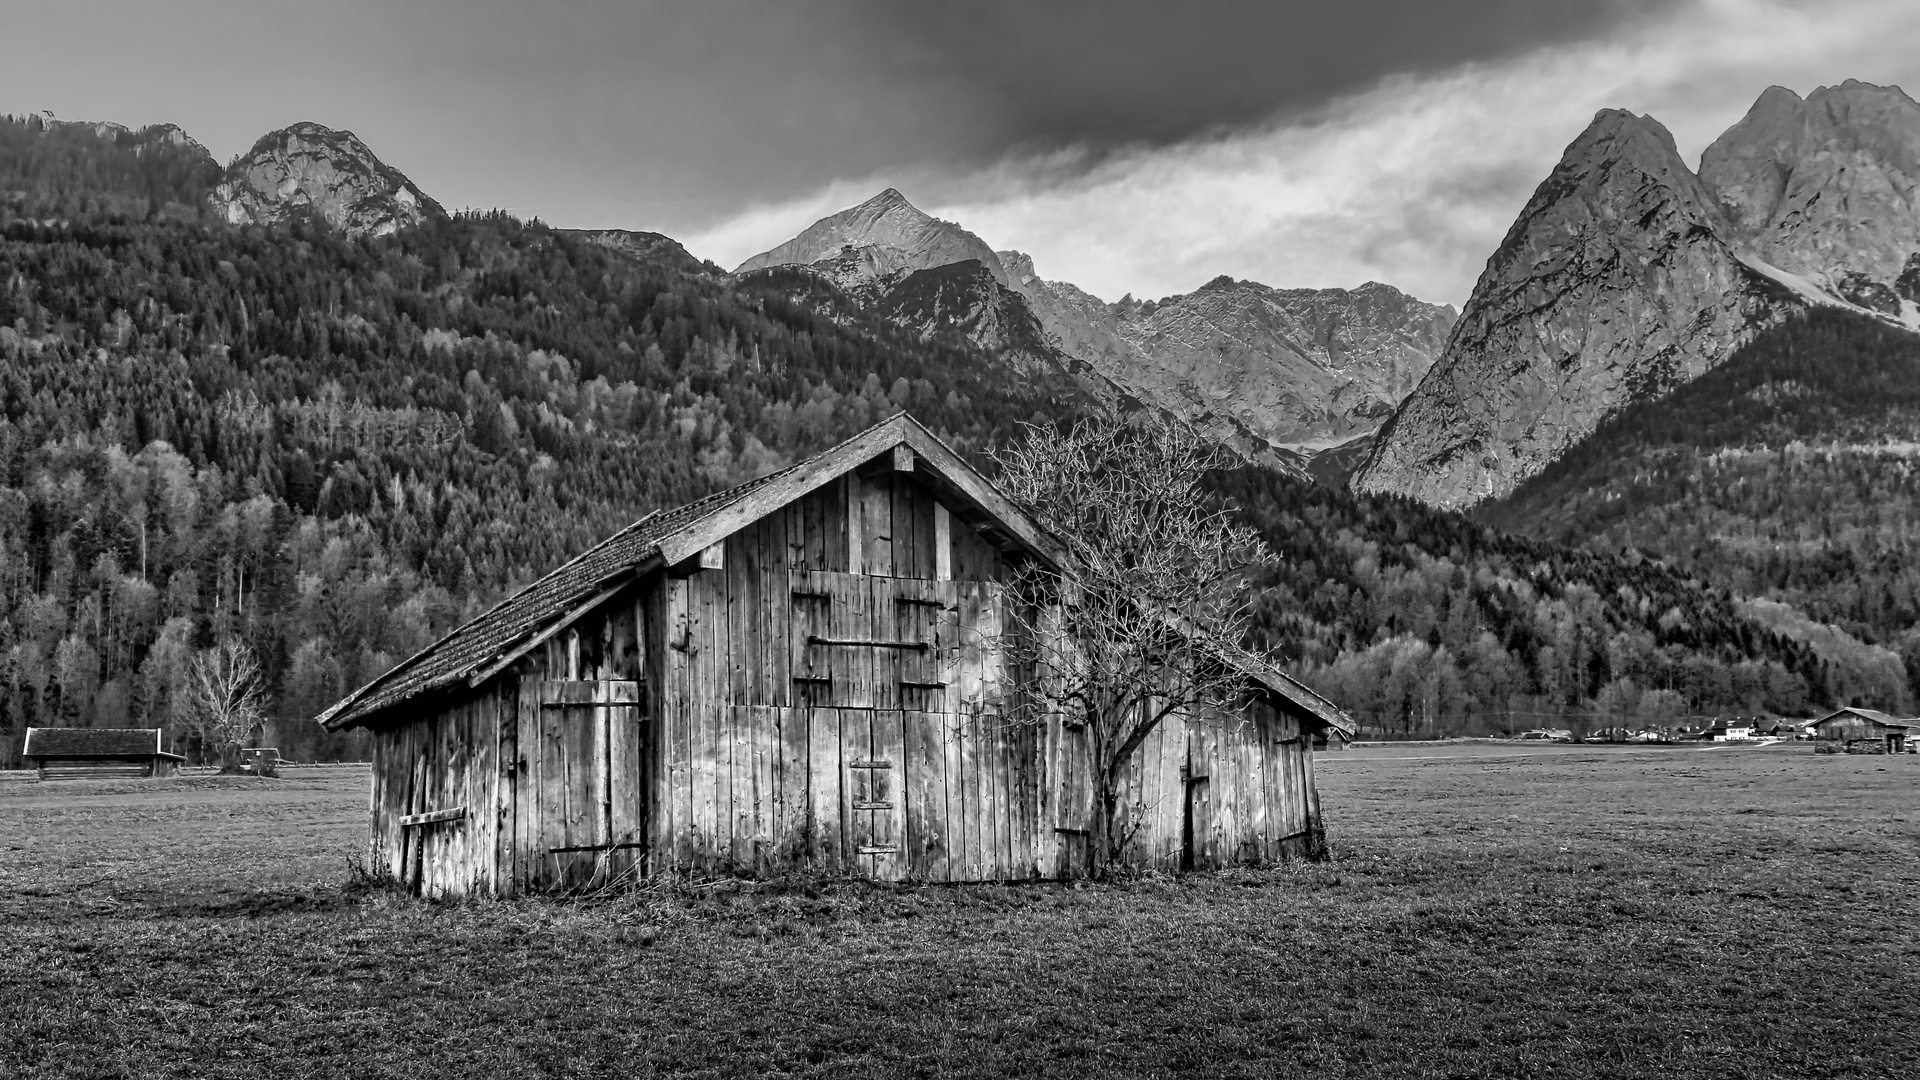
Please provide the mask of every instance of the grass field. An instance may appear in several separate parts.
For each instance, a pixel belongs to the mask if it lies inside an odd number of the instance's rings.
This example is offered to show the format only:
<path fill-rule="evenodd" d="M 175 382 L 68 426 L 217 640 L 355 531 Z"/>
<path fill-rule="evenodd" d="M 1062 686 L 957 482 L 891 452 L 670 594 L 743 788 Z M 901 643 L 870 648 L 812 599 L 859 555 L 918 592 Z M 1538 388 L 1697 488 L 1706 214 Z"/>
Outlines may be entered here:
<path fill-rule="evenodd" d="M 363 844 L 364 774 L 306 769 L 282 780 L 0 783 L 0 908 L 8 927 L 0 965 L 0 1076 L 536 1076 L 617 1075 L 971 1076 L 1920 1077 L 1920 757 L 1815 756 L 1804 745 L 1757 749 L 1492 748 L 1473 745 L 1365 748 L 1317 759 L 1336 857 L 1330 863 L 1093 887 L 678 889 L 599 903 L 428 903 L 350 887 L 346 861 Z"/>

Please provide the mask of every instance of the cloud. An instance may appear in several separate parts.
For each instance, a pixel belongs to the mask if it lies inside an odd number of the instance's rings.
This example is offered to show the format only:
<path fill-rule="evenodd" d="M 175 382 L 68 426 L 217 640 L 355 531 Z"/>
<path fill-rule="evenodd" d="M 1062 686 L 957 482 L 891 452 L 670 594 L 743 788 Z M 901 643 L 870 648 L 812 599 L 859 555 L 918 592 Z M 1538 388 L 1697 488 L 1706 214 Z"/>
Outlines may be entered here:
<path fill-rule="evenodd" d="M 814 220 L 892 184 L 931 213 L 962 223 L 996 247 L 1027 250 L 1046 277 L 1068 280 L 1108 299 L 1187 292 L 1220 273 L 1281 286 L 1349 286 L 1380 279 L 1427 299 L 1462 304 L 1481 268 L 1533 189 L 1599 108 L 1618 107 L 1651 114 L 1667 125 L 1690 161 L 1771 83 L 1801 91 L 1850 78 L 1920 87 L 1920 7 L 1907 0 L 1703 0 L 1682 10 L 1633 22 L 1596 41 L 1539 48 L 1504 60 L 1463 64 L 1437 74 L 1394 77 L 1312 112 L 1287 115 L 1254 127 L 1165 146 L 1011 157 L 992 167 L 946 176 L 916 164 L 836 181 L 797 199 L 755 206 L 685 240 L 693 251 L 729 266 L 784 239 Z"/>

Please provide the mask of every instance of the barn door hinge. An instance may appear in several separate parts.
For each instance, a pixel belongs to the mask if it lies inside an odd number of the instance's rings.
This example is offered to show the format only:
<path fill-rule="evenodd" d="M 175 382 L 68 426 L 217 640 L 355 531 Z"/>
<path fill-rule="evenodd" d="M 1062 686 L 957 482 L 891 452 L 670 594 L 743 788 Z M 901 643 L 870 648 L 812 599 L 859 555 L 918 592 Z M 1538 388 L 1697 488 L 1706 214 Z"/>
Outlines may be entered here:
<path fill-rule="evenodd" d="M 852 805 L 853 810 L 889 810 L 893 808 L 893 803 L 889 801 L 855 801 Z"/>
<path fill-rule="evenodd" d="M 888 855 L 898 853 L 898 848 L 891 846 L 860 846 L 856 854 L 863 855 Z"/>
<path fill-rule="evenodd" d="M 856 760 L 848 763 L 848 769 L 891 769 L 891 761 L 874 759 L 875 760 Z"/>

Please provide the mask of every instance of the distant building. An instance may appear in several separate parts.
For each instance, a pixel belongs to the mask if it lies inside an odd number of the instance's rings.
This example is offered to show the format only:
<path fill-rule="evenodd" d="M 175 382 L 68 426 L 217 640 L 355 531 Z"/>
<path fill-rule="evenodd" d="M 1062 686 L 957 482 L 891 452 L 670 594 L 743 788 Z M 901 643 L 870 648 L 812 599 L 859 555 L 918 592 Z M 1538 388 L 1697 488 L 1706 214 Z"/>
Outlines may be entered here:
<path fill-rule="evenodd" d="M 164 777 L 174 775 L 183 757 L 161 750 L 161 729 L 131 728 L 56 728 L 36 727 L 28 729 L 22 758 L 36 768 L 40 779 Z"/>
<path fill-rule="evenodd" d="M 1876 746 L 1884 753 L 1903 753 L 1909 738 L 1920 736 L 1920 732 L 1912 730 L 1920 721 L 1896 718 L 1880 711 L 1849 706 L 1813 722 L 1808 726 L 1815 738 L 1835 742 L 1852 751 Z"/>

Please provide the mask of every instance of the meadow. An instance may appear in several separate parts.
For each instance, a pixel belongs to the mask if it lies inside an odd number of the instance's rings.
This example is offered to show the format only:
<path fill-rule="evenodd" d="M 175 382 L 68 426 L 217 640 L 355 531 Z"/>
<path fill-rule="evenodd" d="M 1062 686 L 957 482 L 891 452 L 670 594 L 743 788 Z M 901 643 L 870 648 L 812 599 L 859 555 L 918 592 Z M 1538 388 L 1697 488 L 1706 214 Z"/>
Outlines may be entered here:
<path fill-rule="evenodd" d="M 595 902 L 429 903 L 369 887 L 348 869 L 364 841 L 365 773 L 350 769 L 296 770 L 278 781 L 194 776 L 169 781 L 0 783 L 0 902 L 0 1075 L 42 1077 L 835 1076 L 1911 1077 L 1920 1069 L 1920 757 L 1815 756 L 1806 745 L 1752 749 L 1412 745 L 1321 755 L 1317 764 L 1335 855 L 1329 862 L 1108 884 L 890 888 L 827 881 L 666 887 Z"/>

